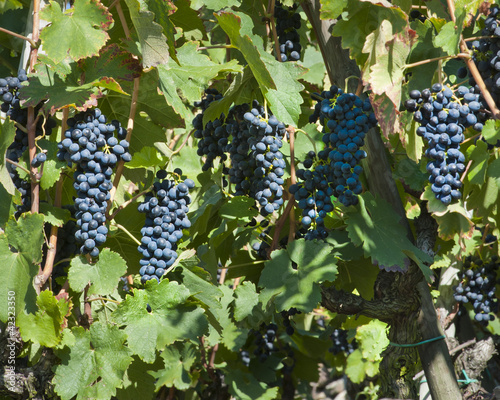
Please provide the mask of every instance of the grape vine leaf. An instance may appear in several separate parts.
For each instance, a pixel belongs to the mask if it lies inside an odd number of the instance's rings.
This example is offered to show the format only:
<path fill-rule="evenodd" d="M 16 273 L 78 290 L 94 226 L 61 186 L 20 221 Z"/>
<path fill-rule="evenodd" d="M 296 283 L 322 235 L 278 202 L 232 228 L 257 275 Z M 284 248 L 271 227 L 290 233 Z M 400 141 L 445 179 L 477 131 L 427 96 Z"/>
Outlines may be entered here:
<path fill-rule="evenodd" d="M 220 217 L 227 219 L 240 219 L 247 222 L 258 215 L 258 211 L 252 207 L 255 206 L 255 200 L 249 197 L 245 196 L 236 196 L 231 198 L 226 202 L 222 206 L 219 211 Z"/>
<path fill-rule="evenodd" d="M 135 152 L 132 160 L 126 163 L 124 167 L 131 169 L 144 168 L 148 170 L 154 171 L 159 167 L 163 167 L 167 161 L 167 158 L 157 151 L 154 147 L 144 146 L 139 152 Z"/>
<path fill-rule="evenodd" d="M 7 119 L 2 123 L 0 123 L 0 182 L 7 194 L 11 196 L 15 194 L 16 190 L 8 171 L 6 166 L 5 159 L 7 149 L 11 144 L 14 140 L 15 134 L 15 126 L 13 120 L 12 122 L 8 116 Z M 5 196 L 5 200 L 3 197 L 1 200 L 4 206 L 10 203 L 6 198 L 10 196 Z"/>
<path fill-rule="evenodd" d="M 40 212 L 43 216 L 45 222 L 53 226 L 62 227 L 64 223 L 70 219 L 71 215 L 70 210 L 57 207 L 53 206 L 45 202 L 41 202 L 39 206 Z"/>
<path fill-rule="evenodd" d="M 100 48 L 104 46 L 109 37 L 106 32 L 113 23 L 112 17 L 105 6 L 96 0 L 81 0 L 75 2 L 71 8 L 63 12 L 60 5 L 56 1 L 52 1 L 44 8 L 40 11 L 40 18 L 50 23 L 50 24 L 40 31 L 40 37 L 43 48 L 48 57 L 57 63 L 62 61 L 68 56 L 75 61 L 83 58 L 97 55 Z"/>
<path fill-rule="evenodd" d="M 189 301 L 190 291 L 183 285 L 163 279 L 159 284 L 155 281 L 146 283 L 144 290 L 133 290 L 134 295 L 126 298 L 111 315 L 112 320 L 122 327 L 124 331 L 128 336 L 128 347 L 144 361 L 150 363 L 156 358 L 155 349 L 164 350 L 166 346 L 171 344 L 178 340 L 196 340 L 206 332 L 208 325 L 207 319 L 202 309 Z M 148 303 L 152 312 L 147 311 Z"/>
<path fill-rule="evenodd" d="M 365 65 L 368 55 L 362 51 L 366 41 L 370 33 L 378 29 L 384 20 L 388 20 L 392 25 L 394 33 L 404 32 L 408 24 L 406 15 L 401 9 L 386 2 L 382 3 L 381 1 L 373 2 L 366 1 L 348 0 L 347 10 L 349 10 L 349 14 L 347 18 L 343 18 L 336 23 L 332 30 L 332 35 L 342 37 L 342 48 L 350 50 L 350 56 L 355 59 L 358 65 Z"/>
<path fill-rule="evenodd" d="M 337 19 L 343 11 L 348 4 L 348 0 L 339 0 L 335 1 L 325 0 L 320 0 L 321 7 L 320 12 L 320 18 L 324 20 L 333 19 Z"/>
<path fill-rule="evenodd" d="M 348 212 L 346 223 L 349 236 L 355 245 L 362 246 L 366 257 L 371 257 L 372 261 L 382 269 L 402 271 L 406 271 L 409 266 L 409 257 L 418 263 L 424 274 L 428 274 L 428 269 L 423 262 L 431 263 L 432 259 L 426 254 L 414 246 L 406 236 L 406 231 L 395 216 L 393 209 L 386 201 L 378 197 L 374 198 L 371 193 L 367 192 L 358 197 L 360 202 L 359 210 Z"/>
<path fill-rule="evenodd" d="M 40 139 L 37 143 L 42 149 L 46 150 L 47 159 L 44 164 L 43 173 L 40 182 L 41 188 L 44 190 L 50 189 L 59 179 L 61 175 L 63 168 L 67 166 L 67 163 L 64 161 L 60 161 L 56 155 L 58 150 L 56 142 L 50 141 L 46 139 Z"/>
<path fill-rule="evenodd" d="M 334 281 L 337 274 L 336 258 L 331 255 L 333 247 L 318 241 L 307 241 L 303 239 L 293 241 L 286 249 L 278 250 L 271 253 L 271 260 L 267 261 L 261 275 L 258 286 L 263 288 L 260 295 L 261 301 L 265 304 L 272 299 L 278 312 L 294 307 L 303 312 L 308 312 L 315 308 L 321 300 L 321 291 L 318 285 L 324 281 Z"/>
<path fill-rule="evenodd" d="M 237 398 L 243 400 L 269 400 L 276 399 L 278 394 L 278 387 L 269 388 L 264 382 L 258 381 L 254 375 L 250 373 L 246 373 L 240 370 L 233 370 L 231 374 L 227 376 L 227 382 L 230 393 Z"/>
<path fill-rule="evenodd" d="M 456 21 L 451 21 L 447 23 L 441 28 L 439 32 L 435 37 L 434 42 L 437 47 L 441 47 L 447 55 L 457 55 L 459 48 L 459 44 L 464 21 L 466 14 L 461 12 L 458 17 Z"/>
<path fill-rule="evenodd" d="M 125 0 L 128 7 L 131 19 L 139 39 L 142 61 L 144 67 L 154 67 L 165 64 L 169 61 L 169 53 L 170 49 L 167 43 L 167 39 L 164 35 L 162 26 L 154 21 L 154 14 L 145 8 L 146 3 L 138 0 Z"/>
<path fill-rule="evenodd" d="M 158 390 L 164 386 L 169 387 L 173 386 L 180 390 L 186 390 L 195 382 L 198 377 L 198 373 L 191 373 L 191 368 L 198 359 L 199 351 L 192 343 L 187 342 L 183 343 L 176 343 L 165 348 L 160 355 L 164 362 L 164 369 L 150 373 L 156 380 L 156 390 Z"/>
<path fill-rule="evenodd" d="M 0 272 L 3 278 L 0 281 L 0 291 L 6 295 L 15 296 L 14 305 L 5 301 L 0 304 L 0 320 L 6 322 L 8 317 L 9 306 L 14 306 L 16 314 L 19 314 L 24 308 L 29 312 L 35 312 L 36 308 L 36 293 L 32 283 L 34 278 L 37 274 L 39 269 L 38 263 L 42 261 L 42 247 L 44 239 L 43 234 L 43 216 L 38 214 L 23 214 L 17 221 L 10 219 L 7 223 L 4 232 L 0 234 Z"/>
<path fill-rule="evenodd" d="M 467 150 L 467 159 L 472 160 L 472 163 L 468 172 L 467 177 L 470 183 L 473 184 L 480 185 L 484 184 L 488 167 L 489 152 L 487 150 L 487 145 L 484 141 L 480 140 L 476 142 L 476 145 L 471 145 Z"/>
<path fill-rule="evenodd" d="M 384 20 L 378 28 L 367 36 L 362 51 L 368 54 L 367 60 L 362 70 L 363 81 L 370 86 L 375 94 L 383 98 L 386 97 L 392 102 L 392 114 L 398 115 L 401 99 L 402 84 L 406 65 L 406 60 L 410 51 L 413 31 L 408 28 L 398 32 L 394 32 L 393 26 L 389 20 Z M 391 125 L 381 124 L 382 131 L 386 137 L 395 132 L 393 128 L 400 126 L 395 124 Z M 376 113 L 377 120 L 383 120 L 383 116 Z M 374 109 L 379 112 L 379 107 Z"/>
<path fill-rule="evenodd" d="M 245 281 L 235 289 L 234 313 L 234 318 L 237 322 L 241 321 L 251 314 L 253 309 L 258 303 L 259 299 L 259 295 L 256 291 L 256 287 L 254 283 L 249 281 Z"/>
<path fill-rule="evenodd" d="M 17 317 L 17 325 L 24 341 L 30 341 L 33 343 L 37 343 L 45 347 L 54 347 L 58 345 L 61 339 L 62 332 L 68 323 L 66 319 L 69 314 L 72 307 L 71 302 L 64 298 L 57 299 L 50 290 L 45 290 L 40 293 L 37 298 L 37 303 L 38 309 L 36 314 L 28 314 L 21 312 Z"/>
<path fill-rule="evenodd" d="M 241 5 L 241 0 L 192 0 L 191 5 L 192 9 L 198 9 L 204 6 L 211 10 L 219 11 L 225 8 L 230 7 L 236 6 L 237 7 Z"/>
<path fill-rule="evenodd" d="M 92 264 L 83 256 L 79 256 L 72 259 L 68 273 L 68 277 L 69 283 L 72 289 L 79 292 L 83 291 L 88 284 L 91 284 L 87 292 L 89 296 L 93 294 L 106 295 L 110 294 L 117 288 L 119 279 L 127 270 L 126 264 L 119 254 L 106 248 L 100 252 L 98 261 Z"/>
<path fill-rule="evenodd" d="M 158 358 L 153 365 L 145 363 L 137 357 L 134 357 L 134 359 L 127 370 L 125 376 L 124 375 L 123 387 L 117 389 L 116 398 L 119 400 L 135 400 L 139 399 L 144 400 L 152 400 L 156 397 L 154 392 L 155 390 L 155 378 L 150 375 L 151 370 L 156 370 L 161 368 L 160 361 Z"/>
<path fill-rule="evenodd" d="M 96 86 L 110 89 L 120 93 L 125 93 L 119 81 L 127 81 L 131 82 L 135 78 L 141 76 L 142 68 L 138 60 L 128 52 L 120 48 L 116 42 L 102 48 L 99 52 L 99 56 L 83 59 L 77 64 L 81 69 L 80 73 L 85 77 L 85 82 L 92 83 Z"/>
<path fill-rule="evenodd" d="M 56 368 L 53 380 L 56 393 L 60 395 L 63 400 L 71 400 L 75 395 L 77 400 L 90 398 L 99 399 L 109 399 L 116 394 L 116 389 L 122 386 L 125 373 L 132 360 L 130 349 L 124 345 L 127 337 L 125 333 L 116 326 L 99 321 L 92 323 L 88 331 L 79 326 L 73 328 L 72 333 L 74 342 L 71 347 L 66 346 L 61 350 L 55 352 L 62 361 Z"/>
<path fill-rule="evenodd" d="M 202 33 L 203 37 L 206 37 L 206 29 L 202 21 L 199 17 L 197 11 L 190 7 L 190 0 L 176 0 L 175 5 L 177 9 L 170 17 L 171 22 L 177 27 L 181 29 L 185 32 L 198 31 Z"/>
<path fill-rule="evenodd" d="M 175 32 L 176 34 L 175 22 L 171 20 L 171 16 L 175 13 L 177 8 L 176 6 L 178 2 L 174 5 L 173 0 L 161 1 L 161 2 L 154 0 L 145 0 L 144 3 L 147 4 L 148 10 L 154 13 L 155 17 L 154 18 L 155 22 L 159 24 L 163 29 L 163 34 L 165 35 L 169 50 L 169 56 L 176 60 L 175 47 Z"/>
<path fill-rule="evenodd" d="M 484 127 L 482 131 L 482 134 L 485 140 L 490 144 L 491 144 L 495 145 L 498 140 L 500 140 L 500 121 L 498 120 L 488 120 L 484 125 Z"/>
<path fill-rule="evenodd" d="M 62 108 L 73 107 L 79 110 L 85 110 L 90 107 L 96 106 L 98 98 L 102 97 L 102 92 L 92 83 L 82 84 L 77 76 L 72 74 L 62 77 L 56 73 L 51 65 L 44 62 L 39 62 L 36 66 L 36 73 L 32 73 L 28 74 L 30 83 L 20 89 L 19 96 L 24 101 L 24 106 L 35 106 L 43 101 L 42 109 L 54 113 Z"/>
<path fill-rule="evenodd" d="M 180 65 L 171 59 L 167 64 L 158 66 L 159 80 L 159 87 L 165 97 L 168 104 L 172 106 L 175 111 L 187 121 L 193 118 L 191 111 L 187 108 L 179 94 L 178 89 L 182 92 L 183 97 L 187 99 L 190 103 L 201 99 L 203 90 L 207 86 L 209 81 L 219 76 L 223 76 L 228 73 L 236 73 L 242 71 L 242 67 L 234 60 L 224 64 L 217 64 L 210 60 L 207 56 L 202 54 L 197 51 L 197 44 L 194 42 L 187 42 L 181 47 L 177 49 L 177 55 Z"/>

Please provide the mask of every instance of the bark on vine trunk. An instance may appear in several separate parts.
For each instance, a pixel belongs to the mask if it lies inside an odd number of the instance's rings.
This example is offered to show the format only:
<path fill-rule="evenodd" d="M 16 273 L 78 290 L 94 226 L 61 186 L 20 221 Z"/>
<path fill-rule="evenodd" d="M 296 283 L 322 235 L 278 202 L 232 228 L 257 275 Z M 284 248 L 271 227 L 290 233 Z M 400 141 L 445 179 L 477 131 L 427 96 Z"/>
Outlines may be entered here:
<path fill-rule="evenodd" d="M 350 315 L 355 308 L 359 313 L 380 319 L 388 323 L 390 327 L 388 335 L 391 342 L 401 344 L 415 343 L 443 335 L 433 304 L 428 287 L 418 266 L 412 265 L 406 274 L 380 271 L 375 286 L 376 299 L 370 301 L 351 294 L 338 292 L 333 288 L 323 289 L 323 304 L 332 311 Z M 381 396 L 402 399 L 417 399 L 417 387 L 413 377 L 417 372 L 416 368 L 419 356 L 423 366 L 433 400 L 458 400 L 462 399 L 445 340 L 438 340 L 420 346 L 412 347 L 389 346 L 383 353 L 383 360 L 380 366 L 381 372 Z M 399 195 L 379 132 L 373 131 L 367 135 L 366 148 L 368 156 L 365 169 L 369 184 L 369 189 L 374 195 L 378 195 L 391 204 L 405 229 L 410 240 L 415 241 Z M 330 31 L 335 21 L 324 21 L 319 18 L 320 0 L 306 0 L 302 6 L 312 25 L 324 59 L 331 82 L 342 87 L 346 78 L 352 75 L 359 75 L 359 70 L 354 61 L 350 59 L 348 50 L 341 49 L 341 39 L 330 35 Z M 432 249 L 434 243 L 425 230 L 423 234 L 426 239 L 416 244 L 426 249 Z M 347 89 L 354 92 L 357 83 L 351 81 Z"/>

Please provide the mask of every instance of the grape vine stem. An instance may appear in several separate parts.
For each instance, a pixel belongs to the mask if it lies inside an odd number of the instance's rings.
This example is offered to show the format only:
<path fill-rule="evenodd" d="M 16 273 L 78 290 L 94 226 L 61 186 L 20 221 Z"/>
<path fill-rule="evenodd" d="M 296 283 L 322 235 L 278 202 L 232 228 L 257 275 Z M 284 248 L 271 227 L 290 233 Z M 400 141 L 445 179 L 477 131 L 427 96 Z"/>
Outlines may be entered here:
<path fill-rule="evenodd" d="M 55 257 L 57 253 L 58 226 L 54 224 L 51 228 L 49 243 L 46 259 L 42 274 L 36 277 L 35 285 L 38 293 L 44 284 L 45 284 L 51 275 L 53 270 Z M 60 209 L 62 202 L 62 190 L 63 188 L 64 176 L 61 175 L 56 185 L 55 193 L 54 206 Z M 63 111 L 61 134 L 67 130 L 67 121 L 69 114 L 69 109 L 65 108 Z"/>
<path fill-rule="evenodd" d="M 119 229 L 120 229 L 130 237 L 137 245 L 141 245 L 141 242 L 136 238 L 124 227 L 120 224 L 116 223 L 116 221 L 114 221 L 113 225 Z"/>
<path fill-rule="evenodd" d="M 0 32 L 3 32 L 15 37 L 26 41 L 29 42 L 32 48 L 36 48 L 37 47 L 37 43 L 30 38 L 27 37 L 20 34 L 18 34 L 7 29 L 0 27 Z"/>
<path fill-rule="evenodd" d="M 423 60 L 409 64 L 406 65 L 405 68 L 408 69 L 429 63 L 448 59 L 457 58 L 455 57 L 466 59 L 466 60 L 471 58 L 470 54 L 466 52 L 464 52 L 456 55 L 450 56 L 444 56 Z"/>
<path fill-rule="evenodd" d="M 500 119 L 500 112 L 496 106 L 495 102 L 486 86 L 476 65 L 473 60 L 469 56 L 465 61 L 470 72 L 476 83 L 479 87 L 482 94 L 485 100 L 495 119 Z M 455 6 L 453 0 L 447 0 L 447 3 L 450 16 L 453 23 L 456 23 L 455 12 Z M 465 41 L 462 35 L 460 37 L 460 48 L 463 53 L 467 53 L 468 49 Z"/>
<path fill-rule="evenodd" d="M 31 173 L 30 171 L 11 159 L 5 158 L 5 161 L 24 171 L 29 175 L 31 175 Z"/>

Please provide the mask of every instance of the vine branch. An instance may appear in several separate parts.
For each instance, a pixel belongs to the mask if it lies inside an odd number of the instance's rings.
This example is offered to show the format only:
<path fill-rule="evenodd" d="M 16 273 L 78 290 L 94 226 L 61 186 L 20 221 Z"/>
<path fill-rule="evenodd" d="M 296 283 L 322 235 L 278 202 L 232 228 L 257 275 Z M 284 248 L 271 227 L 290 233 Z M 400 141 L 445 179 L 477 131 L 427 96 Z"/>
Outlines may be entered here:
<path fill-rule="evenodd" d="M 36 48 L 37 47 L 37 43 L 30 38 L 27 37 L 17 33 L 11 31 L 5 28 L 0 27 L 0 32 L 3 32 L 15 37 L 26 41 L 30 44 L 32 48 Z"/>

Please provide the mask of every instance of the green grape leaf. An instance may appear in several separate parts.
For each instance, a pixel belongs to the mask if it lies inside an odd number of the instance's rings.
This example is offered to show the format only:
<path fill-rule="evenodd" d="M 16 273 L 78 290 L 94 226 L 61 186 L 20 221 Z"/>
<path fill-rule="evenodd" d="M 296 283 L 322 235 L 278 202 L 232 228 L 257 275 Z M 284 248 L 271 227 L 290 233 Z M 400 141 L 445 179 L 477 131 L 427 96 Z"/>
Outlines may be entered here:
<path fill-rule="evenodd" d="M 44 164 L 42 177 L 40 181 L 41 187 L 44 190 L 50 189 L 59 179 L 61 175 L 63 168 L 67 166 L 67 163 L 58 159 L 56 155 L 58 150 L 56 142 L 50 141 L 46 139 L 41 139 L 37 143 L 42 149 L 46 150 L 47 159 Z"/>
<path fill-rule="evenodd" d="M 119 254 L 112 251 L 106 248 L 100 252 L 98 261 L 92 264 L 83 256 L 79 256 L 72 259 L 68 275 L 69 284 L 73 290 L 80 292 L 84 290 L 90 282 L 90 286 L 87 293 L 89 296 L 93 294 L 104 295 L 111 294 L 118 286 L 119 279 L 127 270 L 126 264 Z"/>
<path fill-rule="evenodd" d="M 191 5 L 192 9 L 198 9 L 202 7 L 205 7 L 211 10 L 218 11 L 225 8 L 234 6 L 237 7 L 241 5 L 241 0 L 192 0 Z"/>
<path fill-rule="evenodd" d="M 227 375 L 226 379 L 230 393 L 238 399 L 245 400 L 269 400 L 276 399 L 278 395 L 278 387 L 269 388 L 264 382 L 260 382 L 253 374 L 234 369 L 231 374 Z"/>
<path fill-rule="evenodd" d="M 163 29 L 159 24 L 154 21 L 154 14 L 150 11 L 144 8 L 145 4 L 141 1 L 137 0 L 125 0 L 129 10 L 130 16 L 139 40 L 141 54 L 144 67 L 154 67 L 165 64 L 169 61 L 169 48 L 166 38 L 163 33 Z"/>
<path fill-rule="evenodd" d="M 159 87 L 165 97 L 168 104 L 172 106 L 175 111 L 185 119 L 189 120 L 193 118 L 191 111 L 185 105 L 177 90 L 180 90 L 185 98 L 192 103 L 200 99 L 204 88 L 208 85 L 208 82 L 218 76 L 223 76 L 228 73 L 242 72 L 242 68 L 235 59 L 225 64 L 218 64 L 213 62 L 206 56 L 197 51 L 197 44 L 193 42 L 187 42 L 181 47 L 177 49 L 177 55 L 180 65 L 171 59 L 167 64 L 158 67 L 159 77 Z"/>
<path fill-rule="evenodd" d="M 495 120 L 489 119 L 484 125 L 484 127 L 481 133 L 486 141 L 490 144 L 495 145 L 500 138 L 500 122 L 499 120 Z"/>
<path fill-rule="evenodd" d="M 393 104 L 392 114 L 396 114 L 399 110 L 401 99 L 402 84 L 406 67 L 406 60 L 411 48 L 410 44 L 412 31 L 408 28 L 402 31 L 394 32 L 393 26 L 389 20 L 384 20 L 378 28 L 367 36 L 362 51 L 369 54 L 368 58 L 363 68 L 363 80 L 369 84 L 373 91 L 373 93 L 382 97 L 387 97 Z M 394 133 L 394 130 L 382 131 L 387 138 L 390 134 Z M 375 114 L 381 121 L 382 115 Z M 388 127 L 388 125 L 384 124 L 380 127 Z"/>
<path fill-rule="evenodd" d="M 320 18 L 324 20 L 337 19 L 348 4 L 348 0 L 339 0 L 335 1 L 325 0 L 320 0 L 321 7 L 320 12 Z"/>
<path fill-rule="evenodd" d="M 12 251 L 21 255 L 30 262 L 35 263 L 40 263 L 42 260 L 42 246 L 44 238 L 43 233 L 43 216 L 39 214 L 23 214 L 23 216 L 16 221 L 10 220 L 6 226 L 5 233 L 7 236 L 9 245 L 12 246 Z"/>
<path fill-rule="evenodd" d="M 17 325 L 24 341 L 28 341 L 46 347 L 54 347 L 58 345 L 61 339 L 62 332 L 67 323 L 66 317 L 69 315 L 71 308 L 71 302 L 64 298 L 57 299 L 50 290 L 45 290 L 38 295 L 37 300 L 38 311 L 34 314 L 19 313 L 17 319 Z"/>
<path fill-rule="evenodd" d="M 368 324 L 358 327 L 356 333 L 356 340 L 358 341 L 362 356 L 370 362 L 378 362 L 382 360 L 381 352 L 390 344 L 386 334 L 387 324 L 378 320 L 371 320 Z"/>
<path fill-rule="evenodd" d="M 68 221 L 71 216 L 70 210 L 52 206 L 47 203 L 43 202 L 44 203 L 40 203 L 40 213 L 43 214 L 44 222 L 48 223 L 54 226 L 61 227 Z"/>
<path fill-rule="evenodd" d="M 418 264 L 422 269 L 426 269 L 424 262 L 432 262 L 430 257 L 414 246 L 406 236 L 405 228 L 399 224 L 398 219 L 394 217 L 394 212 L 391 206 L 381 198 L 375 198 L 368 192 L 358 197 L 360 202 L 360 209 L 353 212 L 348 212 L 346 223 L 349 236 L 356 246 L 362 245 L 366 257 L 371 257 L 372 261 L 382 269 L 391 270 L 406 271 L 409 266 L 409 261 L 408 257 L 412 255 L 412 259 L 418 260 Z"/>
<path fill-rule="evenodd" d="M 139 399 L 144 400 L 152 400 L 156 397 L 155 390 L 155 378 L 150 373 L 151 369 L 155 370 L 160 368 L 160 363 L 158 358 L 153 365 L 144 362 L 136 357 L 134 359 L 127 370 L 123 382 L 123 387 L 117 389 L 116 398 L 119 400 L 135 400 Z"/>
<path fill-rule="evenodd" d="M 81 327 L 73 327 L 72 332 L 74 342 L 70 346 L 66 346 L 61 350 L 55 351 L 62 362 L 56 368 L 53 380 L 55 391 L 64 400 L 71 400 L 75 395 L 77 400 L 81 400 L 90 398 L 97 399 L 109 399 L 116 394 L 116 388 L 122 387 L 125 373 L 132 360 L 130 349 L 125 345 L 126 334 L 116 326 L 99 321 L 92 323 L 88 331 Z"/>
<path fill-rule="evenodd" d="M 52 1 L 44 8 L 40 11 L 40 18 L 51 23 L 41 30 L 40 37 L 43 48 L 47 55 L 56 63 L 60 62 L 69 56 L 71 59 L 76 60 L 97 55 L 100 48 L 104 46 L 109 37 L 106 32 L 113 23 L 112 17 L 105 6 L 95 0 L 79 0 L 74 3 L 73 7 L 63 12 L 60 5 L 56 1 Z"/>
<path fill-rule="evenodd" d="M 500 187 L 500 159 L 495 159 L 489 164 L 487 173 L 488 177 L 492 177 L 499 189 Z"/>
<path fill-rule="evenodd" d="M 133 290 L 134 295 L 126 298 L 112 314 L 113 321 L 123 328 L 124 332 L 128 335 L 128 347 L 143 360 L 150 363 L 156 358 L 155 350 L 164 350 L 166 346 L 171 344 L 178 340 L 196 340 L 205 333 L 208 327 L 207 319 L 202 309 L 188 302 L 190 291 L 183 285 L 163 279 L 159 284 L 155 281 L 147 282 L 144 290 Z M 151 312 L 146 311 L 148 303 L 151 308 Z"/>
<path fill-rule="evenodd" d="M 278 312 L 295 307 L 300 311 L 307 312 L 312 311 L 321 300 L 321 291 L 318 285 L 324 281 L 334 281 L 337 274 L 336 258 L 331 255 L 333 249 L 330 245 L 317 241 L 307 241 L 303 238 L 290 243 L 286 250 L 278 250 L 271 253 L 271 260 L 267 261 L 260 277 L 259 286 L 263 288 L 260 296 L 264 304 L 272 298 Z"/>
<path fill-rule="evenodd" d="M 98 56 L 81 60 L 78 65 L 83 72 L 85 78 L 85 82 L 92 82 L 93 85 L 109 89 L 121 93 L 125 93 L 119 81 L 131 81 L 141 75 L 142 69 L 140 62 L 129 53 L 120 48 L 116 42 L 106 46 L 101 49 Z"/>
<path fill-rule="evenodd" d="M 28 312 L 35 312 L 36 293 L 32 283 L 34 278 L 38 273 L 39 268 L 38 264 L 42 259 L 42 247 L 44 239 L 43 232 L 43 216 L 38 214 L 23 214 L 17 221 L 10 219 L 7 223 L 4 232 L 0 234 L 0 272 L 4 278 L 0 282 L 0 290 L 11 298 L 10 302 L 4 301 L 0 306 L 0 320 L 6 322 L 10 311 L 13 306 L 17 315 L 25 308 Z"/>
<path fill-rule="evenodd" d="M 461 12 L 459 16 L 455 22 L 451 21 L 442 26 L 439 32 L 435 37 L 434 42 L 437 47 L 441 47 L 446 54 L 451 55 L 456 55 L 459 51 L 459 45 L 463 24 L 466 14 Z"/>
<path fill-rule="evenodd" d="M 6 120 L 0 123 L 0 166 L 5 165 L 5 160 L 7 148 L 13 143 L 15 138 L 16 130 L 14 122 L 7 116 Z"/>
<path fill-rule="evenodd" d="M 198 359 L 199 351 L 193 344 L 188 342 L 186 343 L 177 343 L 169 346 L 161 352 L 161 357 L 164 362 L 164 369 L 150 373 L 156 380 L 156 390 L 158 390 L 164 386 L 169 387 L 173 386 L 180 390 L 186 390 L 197 381 L 197 376 L 192 376 L 191 372 L 191 368 Z"/>
<path fill-rule="evenodd" d="M 182 29 L 184 32 L 197 31 L 201 32 L 203 36 L 206 36 L 206 29 L 195 8 L 190 8 L 190 0 L 176 0 L 175 5 L 177 9 L 169 18 L 172 23 L 178 28 Z M 206 4 L 202 4 L 203 7 Z"/>
<path fill-rule="evenodd" d="M 154 19 L 163 29 L 163 33 L 166 37 L 166 39 L 169 49 L 169 56 L 176 60 L 175 47 L 175 38 L 176 28 L 175 21 L 171 20 L 171 15 L 176 12 L 177 5 L 178 7 L 178 2 L 175 3 L 171 0 L 159 2 L 155 0 L 145 0 L 149 11 L 153 12 L 155 16 Z"/>
<path fill-rule="evenodd" d="M 259 295 L 256 291 L 256 287 L 254 283 L 249 281 L 245 281 L 235 289 L 234 313 L 234 318 L 237 322 L 241 321 L 251 314 L 253 309 L 258 303 L 259 299 Z"/>
<path fill-rule="evenodd" d="M 233 219 L 240 219 L 244 221 L 249 222 L 253 218 L 258 215 L 257 209 L 253 208 L 255 205 L 255 200 L 251 198 L 244 196 L 237 196 L 231 198 L 225 203 L 220 207 L 219 213 L 222 218 Z"/>
<path fill-rule="evenodd" d="M 139 152 L 135 152 L 132 160 L 126 163 L 124 167 L 131 169 L 144 168 L 148 170 L 155 171 L 158 167 L 162 167 L 167 163 L 167 158 L 160 153 L 155 147 L 144 146 Z"/>
<path fill-rule="evenodd" d="M 467 150 L 467 158 L 473 161 L 468 172 L 467 177 L 470 183 L 478 185 L 481 185 L 485 183 L 486 176 L 488 165 L 489 154 L 487 150 L 487 144 L 483 141 L 480 140 L 476 142 L 476 145 L 471 145 Z"/>

